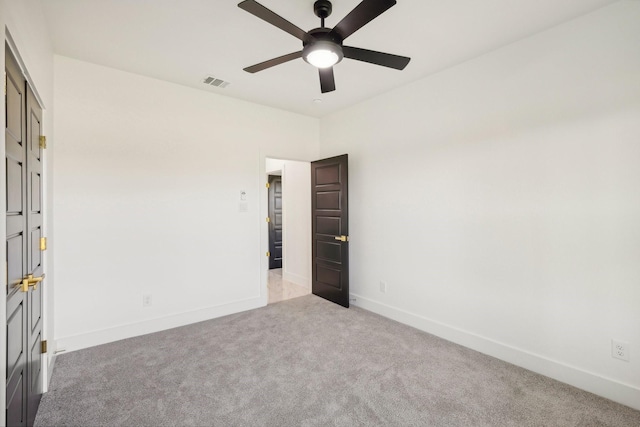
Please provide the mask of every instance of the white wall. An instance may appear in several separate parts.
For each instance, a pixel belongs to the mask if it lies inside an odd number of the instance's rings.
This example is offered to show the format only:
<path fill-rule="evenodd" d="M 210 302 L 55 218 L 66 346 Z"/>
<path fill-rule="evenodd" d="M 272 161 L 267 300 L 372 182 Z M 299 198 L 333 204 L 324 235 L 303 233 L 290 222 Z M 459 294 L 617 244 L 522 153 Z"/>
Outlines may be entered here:
<path fill-rule="evenodd" d="M 55 255 L 58 286 L 56 294 L 56 335 L 60 347 L 71 350 L 265 305 L 266 297 L 261 286 L 264 252 L 262 237 L 265 222 L 260 201 L 267 199 L 264 184 L 266 154 L 304 159 L 317 158 L 319 137 L 318 120 L 62 57 L 55 56 L 56 130 L 57 134 L 55 180 L 57 245 Z M 239 208 L 241 190 L 247 192 L 248 212 L 242 213 Z M 142 307 L 143 294 L 152 294 L 152 307 Z"/>
<path fill-rule="evenodd" d="M 640 24 L 640 1 L 621 1 L 601 10 L 332 115 L 321 120 L 321 156 L 326 157 L 348 152 L 350 159 L 350 224 L 351 288 L 357 304 L 444 337 L 640 409 Z M 631 360 L 626 362 L 611 358 L 611 338 L 630 342 Z M 380 292 L 379 281 L 388 281 L 387 293 Z"/>
<path fill-rule="evenodd" d="M 266 160 L 266 167 L 265 165 L 266 173 L 268 174 L 281 176 L 283 167 L 284 167 L 285 160 L 268 158 Z"/>
<path fill-rule="evenodd" d="M 284 220 L 283 238 L 285 243 L 284 252 L 283 279 L 308 288 L 311 288 L 311 175 L 310 162 L 286 161 L 283 168 L 283 210 Z"/>
<path fill-rule="evenodd" d="M 53 53 L 46 30 L 47 26 L 42 13 L 40 2 L 35 0 L 9 1 L 0 0 L 0 28 L 3 38 L 3 53 L 0 57 L 0 64 L 4 71 L 4 43 L 10 34 L 10 42 L 17 51 L 18 59 L 44 107 L 43 114 L 43 128 L 50 146 L 55 144 L 52 121 L 53 117 Z M 45 225 L 45 232 L 49 240 L 49 250 L 44 253 L 44 268 L 47 278 L 43 286 L 44 292 L 44 322 L 43 339 L 50 339 L 53 334 L 53 300 L 54 278 L 53 269 L 49 258 L 54 242 L 51 221 L 53 214 L 50 191 L 53 157 L 48 150 L 45 154 L 45 176 L 47 188 L 45 192 L 45 208 L 48 221 Z M 0 415 L 5 414 L 6 394 L 6 352 L 3 347 L 6 342 L 6 298 L 2 298 L 0 304 L 0 341 L 3 345 L 0 355 Z M 6 220 L 5 196 L 0 200 L 0 223 L 4 224 Z M 5 161 L 0 167 L 0 187 L 5 189 Z M 4 158 L 5 143 L 3 131 L 0 136 L 0 155 Z M 46 355 L 44 360 L 45 384 L 46 388 L 49 368 Z M 2 226 L 0 230 L 0 240 L 6 241 L 6 227 Z M 6 249 L 4 243 L 0 248 L 0 259 L 6 259 Z M 3 101 L 0 105 L 0 117 L 5 117 L 5 105 Z M 6 277 L 5 263 L 1 263 L 0 277 Z M 55 344 L 51 345 L 47 356 L 51 356 L 55 350 Z M 5 424 L 5 415 L 0 418 L 0 426 Z"/>
<path fill-rule="evenodd" d="M 311 288 L 311 180 L 310 163 L 306 162 L 268 158 L 266 162 L 266 173 L 282 171 L 283 229 L 283 279 L 307 288 Z"/>

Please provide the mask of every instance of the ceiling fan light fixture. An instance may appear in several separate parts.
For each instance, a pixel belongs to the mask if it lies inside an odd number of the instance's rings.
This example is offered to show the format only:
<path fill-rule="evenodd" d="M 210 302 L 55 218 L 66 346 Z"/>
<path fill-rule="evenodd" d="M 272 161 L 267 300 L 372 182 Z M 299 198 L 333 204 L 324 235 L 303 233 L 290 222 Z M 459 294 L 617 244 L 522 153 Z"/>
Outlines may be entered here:
<path fill-rule="evenodd" d="M 329 50 L 319 49 L 311 52 L 307 55 L 307 62 L 314 66 L 318 68 L 327 68 L 334 65 L 338 62 L 338 55 L 334 52 Z"/>
<path fill-rule="evenodd" d="M 338 44 L 328 41 L 317 41 L 307 45 L 303 50 L 303 57 L 306 62 L 318 68 L 327 68 L 332 66 L 339 62 L 343 59 L 343 53 L 341 48 Z"/>

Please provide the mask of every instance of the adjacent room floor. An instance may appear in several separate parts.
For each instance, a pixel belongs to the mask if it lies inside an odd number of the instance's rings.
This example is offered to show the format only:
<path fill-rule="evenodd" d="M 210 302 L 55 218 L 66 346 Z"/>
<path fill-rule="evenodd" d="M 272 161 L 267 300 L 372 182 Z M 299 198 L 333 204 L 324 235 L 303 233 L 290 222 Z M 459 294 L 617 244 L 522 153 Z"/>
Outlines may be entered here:
<path fill-rule="evenodd" d="M 312 290 L 283 279 L 283 274 L 282 267 L 278 269 L 273 269 L 269 270 L 268 281 L 268 303 L 270 304 L 310 294 Z"/>

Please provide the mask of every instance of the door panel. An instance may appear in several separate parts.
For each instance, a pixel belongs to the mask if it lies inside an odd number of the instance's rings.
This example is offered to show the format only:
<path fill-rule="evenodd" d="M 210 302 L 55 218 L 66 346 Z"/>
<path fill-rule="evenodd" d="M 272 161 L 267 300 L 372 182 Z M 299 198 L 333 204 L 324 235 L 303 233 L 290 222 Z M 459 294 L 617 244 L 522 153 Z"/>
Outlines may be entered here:
<path fill-rule="evenodd" d="M 31 176 L 31 208 L 32 212 L 40 212 L 40 197 L 42 192 L 41 189 L 41 179 L 40 174 L 32 173 Z"/>
<path fill-rule="evenodd" d="M 19 285 L 24 275 L 23 273 L 24 267 L 22 262 L 23 246 L 23 237 L 21 233 L 7 238 L 7 274 L 8 284 L 7 288 L 9 297 L 20 290 L 15 286 Z"/>
<path fill-rule="evenodd" d="M 19 375 L 13 377 L 7 381 L 7 426 L 21 426 L 25 425 L 26 415 L 26 401 L 22 393 L 26 389 L 23 375 L 24 371 L 20 371 Z"/>
<path fill-rule="evenodd" d="M 20 369 L 21 360 L 24 356 L 24 338 L 23 333 L 26 329 L 25 314 L 25 309 L 24 304 L 21 303 L 7 314 L 7 335 L 11 338 L 8 342 L 7 351 L 7 372 L 9 376 L 17 369 Z"/>
<path fill-rule="evenodd" d="M 341 234 L 341 218 L 335 217 L 334 218 L 328 217 L 318 217 L 316 220 L 316 233 L 320 234 L 333 236 Z"/>
<path fill-rule="evenodd" d="M 41 235 L 41 231 L 38 227 L 37 229 L 31 231 L 30 269 L 32 271 L 36 269 L 41 266 L 41 252 L 39 248 L 39 243 Z"/>
<path fill-rule="evenodd" d="M 42 292 L 31 291 L 28 295 L 28 303 L 29 323 L 30 331 L 32 336 L 40 335 L 40 324 L 42 317 Z"/>
<path fill-rule="evenodd" d="M 341 280 L 341 271 L 336 269 L 332 269 L 321 265 L 317 266 L 316 275 L 316 279 L 319 284 L 341 290 L 343 286 Z M 327 290 L 326 290 L 330 294 L 334 294 Z"/>
<path fill-rule="evenodd" d="M 312 206 L 312 292 L 315 294 L 345 307 L 349 307 L 348 224 L 348 155 L 311 162 Z M 344 235 L 345 241 L 339 240 Z"/>
<path fill-rule="evenodd" d="M 33 340 L 29 356 L 29 366 L 30 390 L 40 390 L 41 377 L 42 355 L 40 343 L 41 343 L 41 335 L 39 332 L 35 340 Z M 32 419 L 35 420 L 35 413 Z M 33 422 L 31 420 L 31 425 Z"/>
<path fill-rule="evenodd" d="M 27 92 L 28 99 L 27 100 L 27 106 L 29 115 L 28 120 L 29 129 L 28 134 L 28 144 L 29 154 L 33 156 L 35 160 L 39 162 L 41 159 L 42 148 L 40 146 L 39 136 L 42 134 L 41 129 L 41 110 L 32 92 L 28 89 Z"/>
<path fill-rule="evenodd" d="M 21 145 L 22 139 L 24 122 L 22 113 L 24 105 L 23 89 L 24 85 L 24 81 L 18 68 L 14 60 L 6 65 L 7 70 L 6 83 L 6 93 L 5 97 L 7 106 L 6 129 L 6 134 L 12 137 L 12 140 L 19 142 Z"/>
<path fill-rule="evenodd" d="M 7 195 L 7 214 L 21 214 L 23 209 L 22 179 L 24 174 L 23 168 L 23 164 L 11 159 L 7 159 L 6 163 Z"/>
<path fill-rule="evenodd" d="M 340 191 L 334 191 L 332 192 L 322 192 L 316 194 L 316 208 L 323 210 L 340 210 Z"/>
<path fill-rule="evenodd" d="M 340 263 L 341 257 L 341 244 L 336 242 L 328 242 L 318 241 L 317 244 L 317 257 L 325 261 L 337 263 Z"/>

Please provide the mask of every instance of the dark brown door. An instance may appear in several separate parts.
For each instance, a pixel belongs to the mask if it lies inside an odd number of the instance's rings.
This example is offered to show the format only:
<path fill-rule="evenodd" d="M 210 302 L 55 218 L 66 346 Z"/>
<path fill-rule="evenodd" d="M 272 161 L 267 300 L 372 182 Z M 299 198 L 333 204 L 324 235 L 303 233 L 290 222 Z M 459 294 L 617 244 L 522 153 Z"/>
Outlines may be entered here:
<path fill-rule="evenodd" d="M 349 266 L 348 262 L 349 254 L 348 229 L 348 155 L 342 155 L 337 157 L 311 162 L 312 210 L 312 293 L 345 307 L 349 307 Z"/>
<path fill-rule="evenodd" d="M 283 243 L 282 202 L 282 182 L 280 176 L 269 175 L 269 197 L 268 206 L 270 222 L 269 223 L 269 250 L 270 254 L 269 261 L 269 269 L 282 268 Z"/>
<path fill-rule="evenodd" d="M 42 254 L 40 248 L 40 238 L 42 234 L 42 153 L 39 142 L 41 131 L 41 111 L 8 47 L 5 45 L 6 81 L 6 120 L 5 127 L 6 149 L 6 181 L 7 285 L 6 289 L 7 307 L 7 403 L 6 422 L 8 426 L 24 426 L 33 424 L 42 392 L 41 350 L 42 330 L 42 282 L 36 280 L 42 276 Z"/>

